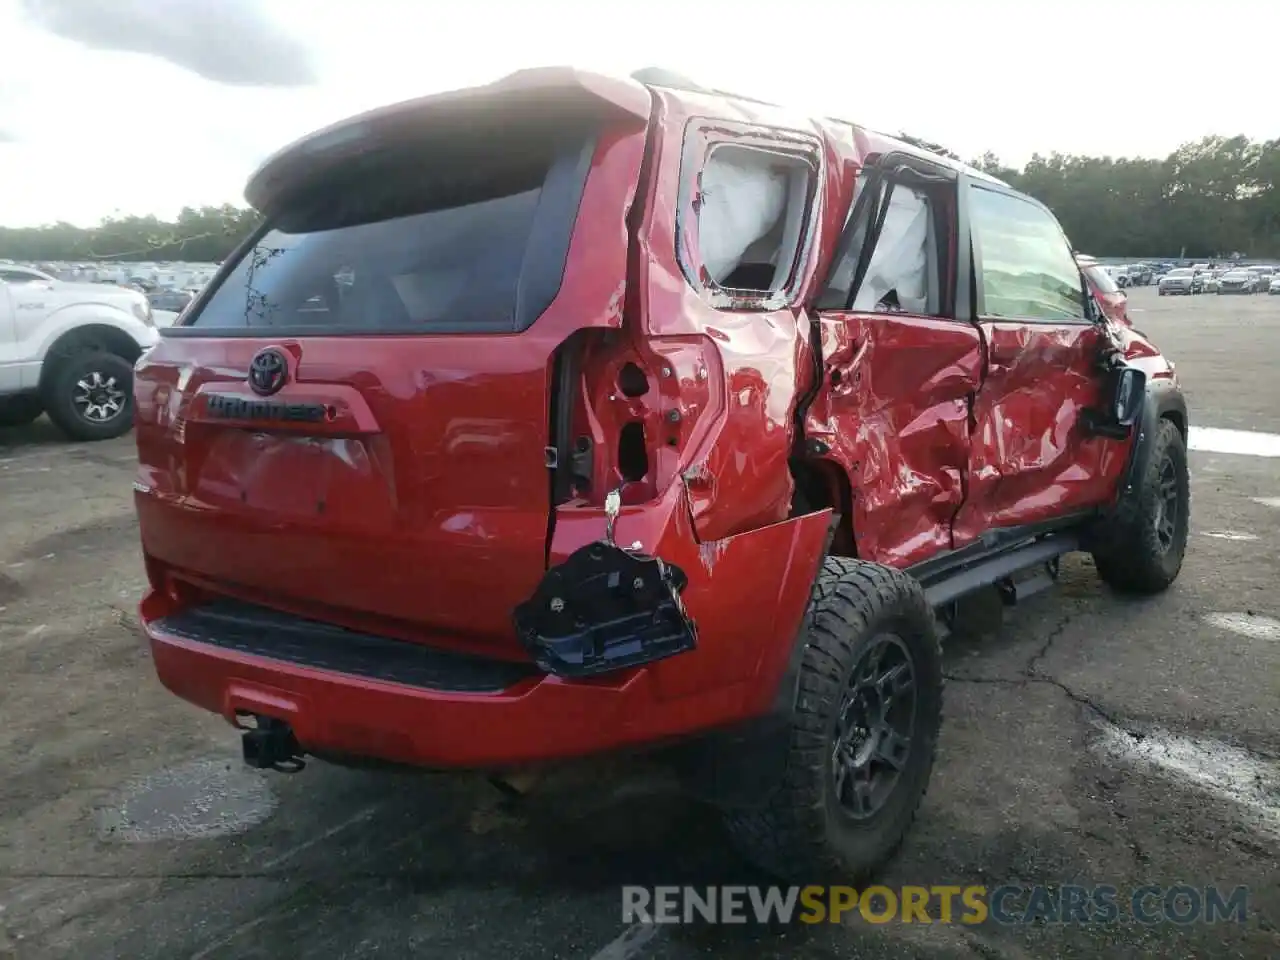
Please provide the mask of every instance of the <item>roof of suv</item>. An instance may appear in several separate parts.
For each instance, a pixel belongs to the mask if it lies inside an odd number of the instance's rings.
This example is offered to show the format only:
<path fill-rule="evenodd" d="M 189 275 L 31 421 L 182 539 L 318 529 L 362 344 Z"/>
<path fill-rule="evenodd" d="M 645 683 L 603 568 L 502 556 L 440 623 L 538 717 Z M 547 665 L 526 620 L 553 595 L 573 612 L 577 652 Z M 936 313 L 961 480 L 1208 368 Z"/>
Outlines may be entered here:
<path fill-rule="evenodd" d="M 908 153 L 977 179 L 1008 187 L 1007 183 L 963 162 L 930 151 L 896 137 L 876 131 L 851 121 L 827 116 L 826 121 L 839 124 L 861 132 L 874 142 L 878 151 L 883 152 L 890 149 L 896 152 Z M 759 103 L 771 106 L 783 106 L 732 92 L 706 88 L 687 78 L 659 68 L 648 68 L 632 73 L 632 78 L 648 86 L 715 96 L 726 100 L 747 103 Z"/>
<path fill-rule="evenodd" d="M 708 89 L 668 71 L 642 70 L 625 79 L 561 66 L 520 70 L 486 85 L 439 93 L 391 104 L 351 117 L 300 138 L 267 158 L 249 180 L 245 193 L 250 205 L 261 210 L 276 199 L 280 190 L 298 176 L 311 176 L 316 170 L 359 150 L 368 137 L 405 130 L 427 115 L 432 129 L 421 137 L 448 142 L 454 130 L 469 129 L 486 118 L 501 130 L 517 118 L 522 125 L 536 125 L 539 115 L 558 116 L 568 111 L 596 117 L 615 114 L 649 117 L 652 87 L 693 98 L 710 97 L 749 107 L 779 107 L 743 95 Z M 796 112 L 795 121 L 851 141 L 864 156 L 892 151 L 909 154 L 985 182 L 1009 188 L 1007 183 L 969 165 L 846 120 L 810 116 Z"/>
<path fill-rule="evenodd" d="M 876 142 L 897 151 L 909 153 L 968 176 L 972 178 L 1005 187 L 1010 187 L 1008 183 L 966 163 L 929 151 L 897 138 L 861 127 L 848 121 L 837 121 L 864 132 L 874 138 Z"/>

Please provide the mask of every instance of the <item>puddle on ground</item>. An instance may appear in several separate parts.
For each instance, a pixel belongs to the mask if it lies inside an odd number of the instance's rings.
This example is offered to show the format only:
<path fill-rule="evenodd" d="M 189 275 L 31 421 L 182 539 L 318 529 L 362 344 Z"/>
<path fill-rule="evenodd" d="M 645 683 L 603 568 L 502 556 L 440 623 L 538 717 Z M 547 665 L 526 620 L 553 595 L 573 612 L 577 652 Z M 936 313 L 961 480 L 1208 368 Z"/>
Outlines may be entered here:
<path fill-rule="evenodd" d="M 1263 759 L 1242 749 L 1209 739 L 1195 739 L 1158 731 L 1147 733 L 1140 739 L 1112 724 L 1100 724 L 1100 734 L 1095 747 L 1114 760 L 1148 767 L 1228 802 L 1237 808 L 1243 819 L 1275 838 L 1280 840 L 1280 763 Z"/>
<path fill-rule="evenodd" d="M 95 817 L 100 839 L 114 842 L 141 843 L 171 840 L 212 838 L 242 833 L 265 821 L 275 809 L 277 801 L 264 775 L 229 759 L 205 759 L 177 766 L 130 781 L 111 802 L 97 809 Z"/>
<path fill-rule="evenodd" d="M 1215 612 L 1204 615 L 1203 620 L 1207 625 L 1232 632 L 1251 639 L 1278 641 L 1280 637 L 1280 620 L 1267 616 L 1246 611 L 1247 612 Z"/>
<path fill-rule="evenodd" d="M 21 583 L 15 579 L 3 573 L 0 573 L 0 604 L 5 604 L 17 600 L 23 597 L 25 591 Z"/>
<path fill-rule="evenodd" d="M 1206 531 L 1201 535 L 1211 538 L 1226 540 L 1230 541 L 1247 542 L 1256 541 L 1259 539 L 1257 535 L 1249 533 L 1233 531 Z"/>
<path fill-rule="evenodd" d="M 1280 508 L 1280 497 L 1272 497 L 1270 498 L 1251 498 L 1256 502 L 1264 506 L 1275 508 Z"/>
<path fill-rule="evenodd" d="M 1280 457 L 1280 434 L 1197 426 L 1192 425 L 1189 431 L 1188 449 L 1194 451 L 1267 457 Z"/>

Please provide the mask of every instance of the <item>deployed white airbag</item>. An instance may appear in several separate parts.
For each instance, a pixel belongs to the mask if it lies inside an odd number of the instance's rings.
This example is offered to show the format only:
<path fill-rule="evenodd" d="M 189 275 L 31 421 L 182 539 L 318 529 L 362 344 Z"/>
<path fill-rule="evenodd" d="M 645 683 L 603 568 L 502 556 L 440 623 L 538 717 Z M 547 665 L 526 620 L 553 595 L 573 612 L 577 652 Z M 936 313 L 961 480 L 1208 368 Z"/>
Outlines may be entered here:
<path fill-rule="evenodd" d="M 926 246 L 929 232 L 929 208 L 921 196 L 907 187 L 897 186 L 893 191 L 881 234 L 866 275 L 853 305 L 854 310 L 874 311 L 888 292 L 896 290 L 899 306 L 908 313 L 926 313 L 928 309 L 928 259 Z"/>
<path fill-rule="evenodd" d="M 701 178 L 702 204 L 698 212 L 699 250 L 702 262 L 716 283 L 721 283 L 741 264 L 744 253 L 755 243 L 773 230 L 784 212 L 788 191 L 788 173 L 783 169 L 773 169 L 769 155 L 722 146 L 709 156 Z"/>

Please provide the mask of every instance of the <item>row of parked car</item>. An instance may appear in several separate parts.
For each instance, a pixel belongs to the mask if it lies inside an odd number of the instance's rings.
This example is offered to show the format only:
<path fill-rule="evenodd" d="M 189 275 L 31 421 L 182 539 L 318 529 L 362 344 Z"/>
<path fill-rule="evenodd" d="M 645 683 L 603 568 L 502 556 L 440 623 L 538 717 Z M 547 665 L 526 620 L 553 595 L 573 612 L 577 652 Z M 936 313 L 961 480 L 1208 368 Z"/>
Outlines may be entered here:
<path fill-rule="evenodd" d="M 1109 264 L 1100 267 L 1118 289 L 1156 284 L 1161 294 L 1236 293 L 1280 293 L 1280 285 L 1272 285 L 1279 268 L 1272 265 L 1218 266 L 1207 263 L 1181 267 L 1165 262 L 1145 263 Z"/>
<path fill-rule="evenodd" d="M 1103 268 L 1119 288 L 1123 288 L 1131 286 L 1147 286 L 1157 281 L 1162 273 L 1169 268 L 1162 265 L 1139 263 L 1136 264 L 1107 265 Z"/>
<path fill-rule="evenodd" d="M 1273 295 L 1280 294 L 1280 276 L 1275 267 L 1268 265 L 1222 268 L 1175 268 L 1159 278 L 1158 291 L 1161 296 L 1182 294 L 1191 295 L 1203 293 L 1228 294 L 1243 294 L 1266 293 Z"/>

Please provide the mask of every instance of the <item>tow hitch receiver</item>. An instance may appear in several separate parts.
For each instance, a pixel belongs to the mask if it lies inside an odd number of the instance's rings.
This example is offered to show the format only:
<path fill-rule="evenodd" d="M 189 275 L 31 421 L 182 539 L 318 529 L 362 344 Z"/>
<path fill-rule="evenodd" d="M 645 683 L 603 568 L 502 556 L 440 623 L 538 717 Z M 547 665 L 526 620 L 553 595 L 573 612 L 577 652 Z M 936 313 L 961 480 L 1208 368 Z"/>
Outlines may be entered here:
<path fill-rule="evenodd" d="M 256 717 L 256 727 L 244 730 L 242 741 L 244 761 L 250 766 L 260 769 L 273 769 L 285 772 L 296 772 L 304 767 L 302 751 L 289 724 L 278 719 L 266 717 Z"/>
<path fill-rule="evenodd" d="M 688 580 L 681 569 L 656 557 L 624 550 L 603 540 L 580 547 L 564 563 L 549 570 L 530 600 L 516 607 L 513 613 L 516 632 L 533 656 L 536 664 L 546 672 L 567 677 L 583 677 L 654 661 L 693 649 L 696 644 L 696 626 L 686 613 L 680 595 Z"/>

